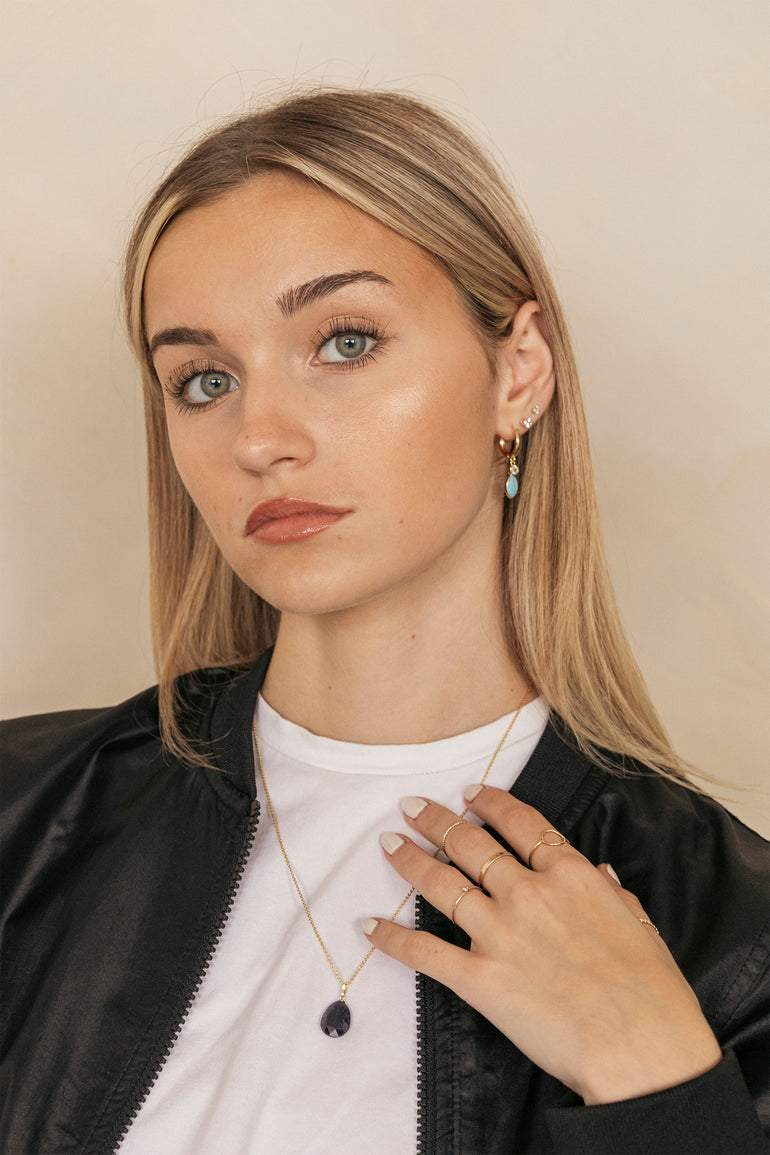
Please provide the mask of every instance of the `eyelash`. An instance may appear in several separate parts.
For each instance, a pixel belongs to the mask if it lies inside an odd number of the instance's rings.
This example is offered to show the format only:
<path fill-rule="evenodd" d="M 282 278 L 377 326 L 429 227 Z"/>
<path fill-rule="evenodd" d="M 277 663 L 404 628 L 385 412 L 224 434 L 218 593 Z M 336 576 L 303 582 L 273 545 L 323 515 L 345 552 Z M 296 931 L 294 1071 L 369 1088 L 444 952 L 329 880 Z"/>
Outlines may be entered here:
<path fill-rule="evenodd" d="M 323 328 L 318 330 L 314 336 L 315 356 L 319 354 L 322 348 L 337 337 L 346 334 L 360 334 L 375 341 L 375 347 L 358 358 L 347 361 L 322 363 L 338 371 L 351 371 L 361 368 L 375 360 L 375 355 L 382 351 L 387 341 L 383 328 L 376 322 L 361 318 L 342 317 L 332 320 Z M 185 392 L 191 380 L 204 373 L 228 372 L 212 361 L 196 361 L 187 363 L 175 368 L 164 387 L 169 396 L 175 401 L 178 411 L 184 413 L 205 411 L 225 397 L 213 399 L 208 402 L 190 402 L 185 399 Z"/>
<path fill-rule="evenodd" d="M 226 372 L 218 365 L 211 361 L 197 361 L 186 363 L 176 368 L 172 373 L 164 387 L 169 396 L 173 399 L 179 412 L 186 413 L 205 411 L 222 398 L 217 398 L 205 403 L 194 403 L 187 400 L 184 395 L 188 385 L 195 377 L 205 373 L 211 373 Z"/>
<path fill-rule="evenodd" d="M 382 327 L 373 321 L 362 318 L 343 317 L 334 319 L 315 334 L 316 357 L 327 343 L 337 337 L 346 334 L 360 334 L 375 341 L 375 346 L 359 358 L 340 362 L 325 362 L 335 370 L 348 371 L 359 369 L 375 360 L 376 354 L 382 352 L 387 342 L 387 338 Z"/>

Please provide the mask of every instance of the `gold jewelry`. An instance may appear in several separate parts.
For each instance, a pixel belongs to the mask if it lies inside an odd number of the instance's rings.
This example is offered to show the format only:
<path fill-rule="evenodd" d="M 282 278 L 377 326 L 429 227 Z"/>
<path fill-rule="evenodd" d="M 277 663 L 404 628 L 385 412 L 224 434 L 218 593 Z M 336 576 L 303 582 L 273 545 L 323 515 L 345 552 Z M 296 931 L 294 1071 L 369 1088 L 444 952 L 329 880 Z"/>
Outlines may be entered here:
<path fill-rule="evenodd" d="M 569 845 L 569 840 L 563 835 L 552 828 L 548 828 L 542 833 L 538 842 L 534 845 L 529 853 L 527 860 L 527 864 L 531 867 L 531 857 L 535 850 L 541 845 L 552 847 L 558 847 L 564 845 Z M 555 835 L 557 841 L 548 840 L 545 836 L 549 834 Z"/>
<path fill-rule="evenodd" d="M 317 928 L 294 871 L 285 848 L 268 788 L 254 720 L 252 729 L 259 772 L 273 826 L 282 855 L 310 926 L 340 987 L 340 998 L 328 1006 L 321 1016 L 320 1025 L 323 1032 L 330 1037 L 337 1038 L 347 1033 L 351 1023 L 350 1009 L 345 1001 L 347 990 L 377 949 L 373 945 L 359 963 L 347 981 L 343 980 Z M 529 685 L 496 749 L 481 780 L 481 786 L 485 783 L 494 763 L 521 711 L 529 700 L 530 690 Z M 388 921 L 394 922 L 416 890 L 411 887 Z M 460 822 L 469 809 L 467 805 L 460 816 Z M 440 854 L 438 849 L 433 856 Z"/>
<path fill-rule="evenodd" d="M 446 830 L 442 838 L 440 850 L 449 857 L 446 850 L 446 841 L 449 833 L 455 828 L 461 825 L 467 824 L 463 819 L 459 819 L 450 825 Z"/>
<path fill-rule="evenodd" d="M 640 923 L 650 926 L 656 934 L 656 935 L 660 936 L 660 932 L 653 922 L 646 918 L 639 918 Z"/>
<path fill-rule="evenodd" d="M 498 446 L 502 455 L 508 459 L 508 476 L 505 485 L 505 493 L 509 499 L 514 499 L 518 490 L 518 481 L 519 467 L 516 460 L 521 444 L 521 440 L 518 431 L 512 430 L 512 442 L 510 452 L 506 447 L 506 441 L 502 438 L 498 438 Z"/>
<path fill-rule="evenodd" d="M 462 888 L 460 893 L 453 906 L 451 914 L 451 920 L 454 925 L 457 925 L 456 920 L 456 914 L 457 908 L 463 899 L 473 890 L 480 890 L 481 888 L 475 885 L 470 885 Z"/>
<path fill-rule="evenodd" d="M 485 875 L 490 866 L 496 861 L 502 857 L 515 857 L 509 852 L 504 850 L 500 850 L 489 857 L 483 864 L 480 870 L 478 881 L 478 886 L 483 888 Z"/>

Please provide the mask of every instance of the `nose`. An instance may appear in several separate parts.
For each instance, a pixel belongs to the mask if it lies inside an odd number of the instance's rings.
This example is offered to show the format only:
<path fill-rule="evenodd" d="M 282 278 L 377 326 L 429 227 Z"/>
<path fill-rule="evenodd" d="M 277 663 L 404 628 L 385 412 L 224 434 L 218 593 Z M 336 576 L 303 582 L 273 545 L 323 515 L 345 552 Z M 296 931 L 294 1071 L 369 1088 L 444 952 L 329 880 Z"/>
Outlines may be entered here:
<path fill-rule="evenodd" d="M 310 432 L 308 415 L 302 412 L 298 399 L 289 397 L 286 390 L 280 398 L 267 388 L 247 388 L 241 394 L 240 416 L 233 443 L 233 457 L 237 466 L 244 471 L 262 475 L 267 475 L 306 465 L 315 456 L 315 444 Z"/>

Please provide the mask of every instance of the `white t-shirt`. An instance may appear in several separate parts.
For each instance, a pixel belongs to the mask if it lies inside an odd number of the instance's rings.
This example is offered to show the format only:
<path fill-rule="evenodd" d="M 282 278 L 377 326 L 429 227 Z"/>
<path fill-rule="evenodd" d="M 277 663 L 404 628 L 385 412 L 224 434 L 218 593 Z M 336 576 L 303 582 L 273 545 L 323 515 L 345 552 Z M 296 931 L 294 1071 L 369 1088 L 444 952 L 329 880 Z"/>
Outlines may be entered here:
<path fill-rule="evenodd" d="M 352 1020 L 348 1034 L 336 1039 L 325 1036 L 318 1023 L 323 1010 L 340 995 L 338 984 L 305 916 L 279 848 L 258 777 L 261 814 L 256 839 L 224 933 L 171 1054 L 120 1148 L 121 1155 L 372 1155 L 399 1155 L 415 1150 L 417 1120 L 415 978 L 411 970 L 375 951 L 346 994 Z M 363 917 L 392 915 L 409 888 L 386 861 L 377 836 L 384 830 L 406 830 L 398 802 L 407 794 L 432 798 L 461 813 L 465 786 L 481 779 L 512 715 L 462 735 L 421 745 L 367 746 L 321 738 L 282 718 L 260 698 L 256 720 L 265 773 L 286 849 L 320 934 L 345 981 L 370 948 L 359 927 Z M 508 789 L 529 759 L 545 727 L 548 709 L 540 698 L 523 708 L 486 782 Z M 414 896 L 398 917 L 403 925 L 414 926 Z"/>

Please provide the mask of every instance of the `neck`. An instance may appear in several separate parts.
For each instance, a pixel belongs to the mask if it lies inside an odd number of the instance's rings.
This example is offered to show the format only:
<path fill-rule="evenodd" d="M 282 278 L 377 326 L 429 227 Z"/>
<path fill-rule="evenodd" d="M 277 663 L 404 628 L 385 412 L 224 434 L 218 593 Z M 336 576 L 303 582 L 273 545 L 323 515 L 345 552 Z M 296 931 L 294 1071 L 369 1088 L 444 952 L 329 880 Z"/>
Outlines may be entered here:
<path fill-rule="evenodd" d="M 460 589 L 454 597 L 412 597 L 408 607 L 359 606 L 323 616 L 283 614 L 274 653 L 262 691 L 269 704 L 281 715 L 315 733 L 338 740 L 369 744 L 425 743 L 477 728 L 515 709 L 527 693 L 528 683 L 504 646 L 501 614 L 493 576 L 489 573 L 485 591 Z"/>

